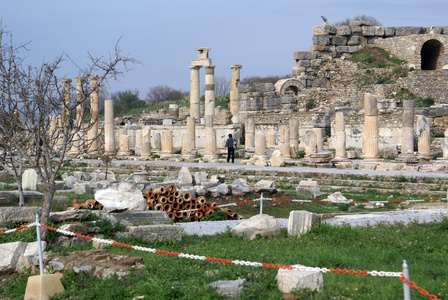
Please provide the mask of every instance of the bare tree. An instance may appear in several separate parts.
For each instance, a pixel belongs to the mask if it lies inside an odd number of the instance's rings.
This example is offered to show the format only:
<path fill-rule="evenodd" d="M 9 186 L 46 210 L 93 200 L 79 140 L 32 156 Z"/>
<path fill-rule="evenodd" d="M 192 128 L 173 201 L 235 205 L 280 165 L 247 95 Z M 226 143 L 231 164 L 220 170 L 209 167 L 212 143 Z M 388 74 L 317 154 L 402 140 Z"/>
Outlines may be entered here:
<path fill-rule="evenodd" d="M 214 88 L 215 96 L 225 96 L 230 93 L 230 83 L 228 79 L 223 76 L 215 76 L 214 79 Z M 201 91 L 201 95 L 205 95 L 205 86 L 202 86 Z"/>
<path fill-rule="evenodd" d="M 373 26 L 382 26 L 382 23 L 380 22 L 375 18 L 371 16 L 361 15 L 357 16 L 353 17 L 355 18 L 346 18 L 345 20 L 341 21 L 339 21 L 333 24 L 335 26 L 349 26 L 351 20 L 356 20 L 368 22 Z"/>
<path fill-rule="evenodd" d="M 87 123 L 73 121 L 73 115 L 80 114 L 79 119 L 84 121 L 84 110 L 77 110 L 85 105 L 92 94 L 105 85 L 108 79 L 113 79 L 127 71 L 127 63 L 136 63 L 137 61 L 123 54 L 117 43 L 113 51 L 109 53 L 109 57 L 94 57 L 89 54 L 89 64 L 84 68 L 74 65 L 78 69 L 82 84 L 82 88 L 78 94 L 72 93 L 73 88 L 62 83 L 62 79 L 57 74 L 58 68 L 63 64 L 65 55 L 61 55 L 50 62 L 45 62 L 38 66 L 26 65 L 20 53 L 26 50 L 26 45 L 15 46 L 10 33 L 6 31 L 4 27 L 0 27 L 0 70 L 1 74 L 0 85 L 0 95 L 2 100 L 0 104 L 0 128 L 1 146 L 8 152 L 5 161 L 13 170 L 19 184 L 23 166 L 34 169 L 42 179 L 42 187 L 44 191 L 44 198 L 41 221 L 44 225 L 48 224 L 49 215 L 51 211 L 53 197 L 56 190 L 55 183 L 56 178 L 68 151 L 80 154 L 87 148 L 94 143 L 97 137 L 88 138 L 87 132 L 93 127 L 97 125 L 97 119 Z M 91 88 L 88 83 L 93 74 L 98 74 L 96 87 Z M 46 238 L 47 232 L 43 230 L 43 237 Z"/>
<path fill-rule="evenodd" d="M 185 93 L 179 90 L 174 89 L 165 85 L 157 85 L 159 86 L 151 87 L 149 91 L 146 96 L 146 101 L 150 104 L 155 104 L 166 101 L 179 100 L 180 100 L 184 97 Z"/>
<path fill-rule="evenodd" d="M 229 94 L 230 92 L 230 83 L 228 79 L 226 77 L 222 76 L 218 76 L 214 78 L 215 96 L 225 96 Z"/>

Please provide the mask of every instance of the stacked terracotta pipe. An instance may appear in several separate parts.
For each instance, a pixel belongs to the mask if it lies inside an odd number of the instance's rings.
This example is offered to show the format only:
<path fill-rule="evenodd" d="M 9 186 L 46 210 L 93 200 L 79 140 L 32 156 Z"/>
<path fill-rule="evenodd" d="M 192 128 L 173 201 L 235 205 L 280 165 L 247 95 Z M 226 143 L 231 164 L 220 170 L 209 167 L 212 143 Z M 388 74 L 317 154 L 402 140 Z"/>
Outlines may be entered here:
<path fill-rule="evenodd" d="M 181 193 L 177 191 L 175 186 L 171 185 L 167 185 L 166 187 L 160 187 L 153 190 L 144 192 L 143 195 L 147 202 L 146 209 L 151 210 L 165 211 L 174 221 L 186 221 L 197 222 L 206 217 L 211 218 L 215 214 L 215 210 L 218 208 L 215 202 L 208 202 L 204 196 L 194 198 L 188 193 Z M 226 213 L 228 220 L 242 219 L 238 215 L 231 210 L 226 208 L 219 208 L 222 212 Z M 181 212 L 184 210 L 193 210 L 195 211 Z"/>
<path fill-rule="evenodd" d="M 72 206 L 67 208 L 66 210 L 72 210 L 85 209 L 98 210 L 102 210 L 104 206 L 97 201 L 93 199 L 90 199 L 88 200 L 84 203 L 79 204 L 77 199 L 73 199 L 72 202 Z"/>

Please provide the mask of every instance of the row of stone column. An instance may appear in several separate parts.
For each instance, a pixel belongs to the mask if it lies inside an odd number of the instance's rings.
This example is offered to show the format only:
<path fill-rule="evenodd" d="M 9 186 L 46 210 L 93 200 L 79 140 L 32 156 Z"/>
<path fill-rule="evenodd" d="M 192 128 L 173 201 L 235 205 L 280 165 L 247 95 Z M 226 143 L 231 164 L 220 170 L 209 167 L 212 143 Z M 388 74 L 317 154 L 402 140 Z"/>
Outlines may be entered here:
<path fill-rule="evenodd" d="M 173 157 L 173 132 L 170 130 L 164 130 L 159 133 L 154 133 L 154 140 L 156 145 L 161 145 L 155 149 L 160 150 L 160 158 L 168 158 Z M 205 144 L 204 159 L 208 161 L 214 161 L 218 159 L 216 143 L 216 130 L 212 128 L 205 128 L 206 133 L 205 138 Z M 150 126 L 146 126 L 141 130 L 139 130 L 140 141 L 135 143 L 141 146 L 140 153 L 140 157 L 145 158 L 150 158 L 152 149 L 151 144 L 151 131 Z M 194 158 L 194 140 L 192 132 L 187 132 L 182 135 L 182 148 L 181 157 L 185 159 L 190 159 Z M 130 146 L 131 136 L 124 130 L 119 136 L 119 150 L 117 154 L 119 156 L 128 156 L 132 153 L 130 152 L 131 144 Z M 110 144 L 110 138 L 109 141 L 105 144 Z M 108 147 L 112 147 L 112 145 L 108 145 Z"/>
<path fill-rule="evenodd" d="M 398 157 L 398 161 L 413 162 L 417 159 L 421 159 L 430 160 L 430 128 L 425 116 L 421 115 L 417 115 L 417 128 L 416 132 L 418 137 L 418 154 L 415 158 L 414 151 L 414 100 L 403 100 L 402 127 L 401 152 Z M 378 118 L 377 97 L 373 95 L 366 93 L 364 99 L 365 120 L 364 133 L 364 160 L 379 160 L 379 149 Z"/>
<path fill-rule="evenodd" d="M 113 118 L 113 100 L 105 100 L 105 154 L 112 156 L 116 154 L 115 149 L 115 138 Z M 195 117 L 187 117 L 187 132 L 182 135 L 182 151 L 181 156 L 186 159 L 190 159 L 194 157 L 195 141 Z M 168 158 L 173 156 L 173 134 L 171 130 L 165 130 L 160 133 L 162 134 L 156 133 L 154 135 L 155 145 L 160 144 L 160 147 L 155 146 L 160 150 L 160 158 Z M 211 127 L 205 127 L 205 145 L 204 160 L 212 161 L 217 159 L 216 134 L 216 130 Z M 139 144 L 141 148 L 140 155 L 143 158 L 149 158 L 151 155 L 151 133 L 150 126 L 146 126 L 139 132 L 141 136 Z M 119 136 L 119 149 L 118 156 L 126 156 L 130 155 L 130 137 L 127 133 L 124 127 Z"/>
<path fill-rule="evenodd" d="M 378 112 L 375 96 L 366 93 L 365 99 L 364 157 L 366 161 L 379 159 L 378 140 Z M 246 148 L 255 148 L 255 157 L 267 158 L 267 147 L 276 146 L 276 133 L 255 132 L 255 120 L 252 115 L 246 118 Z M 280 142 L 278 146 L 285 160 L 291 159 L 291 149 L 298 149 L 298 131 L 299 125 L 297 119 L 290 119 L 288 125 L 281 125 L 279 129 Z M 413 101 L 405 101 L 403 112 L 403 127 L 402 156 L 413 156 Z M 346 160 L 346 142 L 344 117 L 342 112 L 336 112 L 335 117 L 335 160 Z M 112 156 L 115 152 L 113 113 L 113 100 L 105 100 L 105 153 Z M 182 157 L 187 158 L 192 158 L 195 147 L 195 117 L 187 117 L 187 132 L 182 135 Z M 320 152 L 323 148 L 323 128 L 315 128 L 304 133 L 305 154 Z M 417 126 L 419 133 L 419 158 L 429 158 L 429 126 L 424 116 L 418 116 Z M 210 161 L 217 160 L 216 137 L 216 130 L 208 125 L 205 130 L 205 159 Z M 163 131 L 161 139 L 161 157 L 167 157 L 172 156 L 172 131 Z M 151 135 L 149 127 L 145 127 L 142 131 L 142 142 L 141 157 L 147 157 L 151 155 L 150 139 Z M 120 138 L 120 150 L 119 155 L 129 155 L 129 141 L 125 140 L 130 138 L 123 134 Z"/>
<path fill-rule="evenodd" d="M 378 109 L 376 96 L 366 93 L 364 99 L 364 111 L 365 115 L 363 149 L 365 161 L 375 161 L 379 159 Z M 401 153 L 399 157 L 404 160 L 408 161 L 415 159 L 414 152 L 414 100 L 405 100 L 403 104 Z M 248 116 L 246 120 L 246 133 L 245 137 L 246 145 L 246 149 L 251 148 L 255 148 L 255 156 L 266 158 L 266 146 L 275 147 L 276 133 L 268 133 L 267 138 L 263 132 L 255 132 L 255 120 L 253 116 Z M 290 119 L 289 126 L 283 124 L 279 128 L 280 143 L 278 146 L 284 158 L 287 159 L 291 158 L 291 147 L 298 149 L 298 119 Z M 346 146 L 346 137 L 344 116 L 342 112 L 335 113 L 335 161 L 343 161 L 347 159 Z M 425 117 L 420 114 L 417 118 L 418 150 L 418 159 L 430 159 L 430 133 L 429 126 Z M 314 128 L 305 132 L 304 139 L 304 148 L 306 156 L 323 150 L 323 128 Z"/>
<path fill-rule="evenodd" d="M 249 116 L 246 118 L 245 137 L 245 148 L 247 149 L 254 148 L 256 158 L 257 157 L 267 158 L 267 147 L 273 147 L 277 146 L 276 139 L 279 134 L 279 149 L 281 152 L 284 159 L 291 159 L 291 152 L 297 153 L 299 144 L 299 123 L 297 119 L 290 119 L 288 125 L 280 125 L 278 134 L 274 132 L 268 132 L 266 135 L 264 132 L 255 130 L 255 120 L 254 116 Z"/>
<path fill-rule="evenodd" d="M 59 150 L 66 143 L 71 142 L 70 148 L 68 149 L 67 154 L 72 155 L 80 154 L 87 147 L 87 154 L 95 154 L 99 150 L 98 127 L 98 75 L 92 75 L 90 78 L 90 124 L 88 125 L 83 123 L 84 113 L 84 97 L 82 85 L 85 77 L 75 77 L 76 89 L 76 103 L 71 103 L 71 79 L 63 79 L 62 102 L 62 115 L 51 115 L 49 122 L 49 133 L 51 137 L 57 139 L 55 150 Z M 70 141 L 65 136 L 63 127 L 67 124 L 71 124 L 72 132 L 69 134 L 74 136 Z M 76 106 L 76 114 L 74 122 L 71 118 L 71 109 Z M 85 135 L 86 128 L 89 128 L 87 132 L 87 138 Z"/>
<path fill-rule="evenodd" d="M 208 54 L 211 49 L 206 47 L 202 48 L 196 48 L 195 50 L 199 51 L 199 58 L 191 61 L 192 65 L 189 66 L 190 70 L 190 116 L 195 118 L 196 122 L 199 122 L 201 116 L 200 109 L 200 70 L 203 66 L 206 72 L 205 77 L 205 119 L 212 119 L 215 114 L 215 95 L 214 70 L 216 66 L 211 64 L 211 60 Z M 240 69 L 242 69 L 242 65 L 233 65 L 230 67 L 233 71 L 232 77 L 230 80 L 230 111 L 232 115 L 232 123 L 239 123 L 239 112 L 238 89 L 240 78 Z M 211 121 L 206 121 L 209 126 Z"/>

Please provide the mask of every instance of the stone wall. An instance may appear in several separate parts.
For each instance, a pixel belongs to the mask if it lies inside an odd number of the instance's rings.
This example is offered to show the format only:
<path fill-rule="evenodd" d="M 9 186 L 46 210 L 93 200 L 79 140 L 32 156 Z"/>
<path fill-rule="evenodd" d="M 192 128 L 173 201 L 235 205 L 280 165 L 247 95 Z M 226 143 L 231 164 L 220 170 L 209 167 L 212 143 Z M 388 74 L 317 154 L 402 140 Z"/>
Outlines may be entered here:
<path fill-rule="evenodd" d="M 376 46 L 384 49 L 399 58 L 408 62 L 409 66 L 419 70 L 421 69 L 421 52 L 423 45 L 427 42 L 432 40 L 437 41 L 442 45 L 437 62 L 436 70 L 441 70 L 444 66 L 448 64 L 448 27 L 443 27 L 444 34 L 442 34 L 442 27 L 436 27 L 440 29 L 435 33 L 427 28 L 422 28 L 418 27 L 415 31 L 408 30 L 403 32 L 401 36 L 396 36 L 385 38 L 377 39 L 372 43 Z"/>
<path fill-rule="evenodd" d="M 422 98 L 430 97 L 434 99 L 436 105 L 437 104 L 448 103 L 448 70 L 420 71 L 414 72 L 409 72 L 408 76 L 399 80 L 398 85 L 403 88 L 406 88 L 414 94 Z"/>
<path fill-rule="evenodd" d="M 244 123 L 246 116 L 255 112 L 263 113 L 264 112 L 279 112 L 290 113 L 296 107 L 297 99 L 292 95 L 281 95 L 276 92 L 273 83 L 257 83 L 255 84 L 240 84 L 238 88 L 239 96 L 240 121 Z"/>
<path fill-rule="evenodd" d="M 421 69 L 421 51 L 422 47 L 427 41 L 434 40 L 442 45 L 436 69 L 442 69 L 448 62 L 448 27 L 388 27 L 372 26 L 368 23 L 360 21 L 351 21 L 351 26 L 332 26 L 327 23 L 322 25 L 313 27 L 313 44 L 310 48 L 311 51 L 299 51 L 294 53 L 294 58 L 296 65 L 293 69 L 293 76 L 309 75 L 326 60 L 342 57 L 345 55 L 351 55 L 367 47 L 376 46 L 387 50 L 399 58 L 405 60 L 416 69 Z"/>

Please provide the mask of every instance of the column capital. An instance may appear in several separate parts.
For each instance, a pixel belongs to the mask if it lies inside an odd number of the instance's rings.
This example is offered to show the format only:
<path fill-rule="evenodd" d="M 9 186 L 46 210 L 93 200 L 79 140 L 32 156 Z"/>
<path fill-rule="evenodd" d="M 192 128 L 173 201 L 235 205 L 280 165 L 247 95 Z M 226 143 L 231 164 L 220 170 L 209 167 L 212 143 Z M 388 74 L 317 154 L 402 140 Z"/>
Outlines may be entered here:
<path fill-rule="evenodd" d="M 91 75 L 88 77 L 92 80 L 90 81 L 96 81 L 101 77 L 98 75 Z"/>
<path fill-rule="evenodd" d="M 197 65 L 193 65 L 195 66 L 190 66 L 188 67 L 192 70 L 198 70 L 203 66 Z"/>
<path fill-rule="evenodd" d="M 62 81 L 64 84 L 70 84 L 72 81 L 72 79 L 67 78 L 63 78 Z"/>
<path fill-rule="evenodd" d="M 204 66 L 206 70 L 207 69 L 213 69 L 217 66 L 213 65 L 207 65 L 209 66 Z"/>
<path fill-rule="evenodd" d="M 208 52 L 212 50 L 211 49 L 210 47 L 200 47 L 193 50 L 198 51 L 199 51 L 199 59 L 204 58 L 209 58 L 209 56 Z"/>
<path fill-rule="evenodd" d="M 234 70 L 242 69 L 243 68 L 242 65 L 241 65 L 235 64 L 237 65 L 231 65 L 230 68 Z"/>
<path fill-rule="evenodd" d="M 75 81 L 77 85 L 83 84 L 82 83 L 84 79 L 84 77 L 80 76 L 76 77 L 75 76 Z"/>

